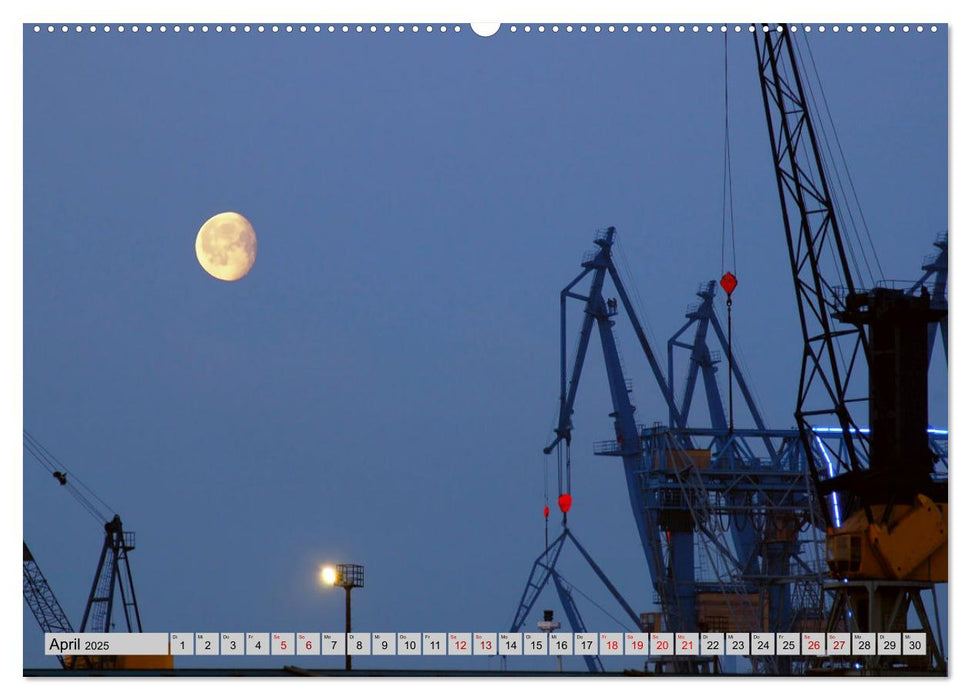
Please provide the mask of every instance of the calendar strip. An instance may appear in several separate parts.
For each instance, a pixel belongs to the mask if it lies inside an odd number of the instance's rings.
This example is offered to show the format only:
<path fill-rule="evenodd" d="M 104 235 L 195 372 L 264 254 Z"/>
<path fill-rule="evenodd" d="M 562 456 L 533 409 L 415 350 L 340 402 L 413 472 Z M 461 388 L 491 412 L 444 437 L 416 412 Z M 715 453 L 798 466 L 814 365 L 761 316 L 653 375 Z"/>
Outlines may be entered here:
<path fill-rule="evenodd" d="M 173 632 L 169 633 L 45 634 L 45 654 L 50 655 L 132 655 L 167 654 L 189 656 L 501 656 L 575 656 L 586 655 L 619 656 L 901 656 L 927 654 L 926 634 L 922 632 L 848 633 L 678 632 L 637 633 L 605 632 L 596 633 L 544 632 L 372 632 Z"/>

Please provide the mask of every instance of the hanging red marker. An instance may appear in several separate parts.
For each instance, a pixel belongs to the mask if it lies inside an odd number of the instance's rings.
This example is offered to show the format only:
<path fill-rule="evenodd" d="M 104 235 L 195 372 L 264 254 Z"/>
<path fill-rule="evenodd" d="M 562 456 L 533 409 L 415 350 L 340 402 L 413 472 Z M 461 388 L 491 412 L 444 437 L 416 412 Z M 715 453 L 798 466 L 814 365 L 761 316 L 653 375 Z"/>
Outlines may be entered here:
<path fill-rule="evenodd" d="M 560 509 L 564 514 L 568 512 L 572 504 L 572 495 L 566 493 L 559 496 L 558 500 L 558 504 Z"/>
<path fill-rule="evenodd" d="M 727 296 L 726 304 L 727 308 L 728 352 L 728 383 L 729 405 L 729 434 L 734 433 L 733 394 L 733 363 L 732 340 L 732 293 L 736 288 L 738 284 L 737 278 L 730 272 L 726 272 L 721 279 L 720 283 Z"/>
<path fill-rule="evenodd" d="M 549 514 L 549 508 L 548 506 L 544 506 L 543 512 L 544 518 L 547 518 L 548 520 Z"/>
<path fill-rule="evenodd" d="M 726 294 L 730 296 L 736 288 L 738 284 L 737 278 L 730 272 L 726 272 L 721 279 L 720 284 Z"/>

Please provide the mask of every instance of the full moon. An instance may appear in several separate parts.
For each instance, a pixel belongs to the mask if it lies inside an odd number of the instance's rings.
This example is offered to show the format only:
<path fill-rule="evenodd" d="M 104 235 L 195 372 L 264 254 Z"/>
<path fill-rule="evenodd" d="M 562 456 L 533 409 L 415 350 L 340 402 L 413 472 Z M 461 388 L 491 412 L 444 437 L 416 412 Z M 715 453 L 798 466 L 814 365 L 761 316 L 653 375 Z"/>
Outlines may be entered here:
<path fill-rule="evenodd" d="M 236 212 L 223 212 L 208 219 L 199 230 L 195 243 L 195 249 L 198 260 L 203 269 L 217 279 L 228 282 L 237 281 L 249 273 L 255 261 L 257 252 L 257 240 L 253 227 L 246 218 Z"/>

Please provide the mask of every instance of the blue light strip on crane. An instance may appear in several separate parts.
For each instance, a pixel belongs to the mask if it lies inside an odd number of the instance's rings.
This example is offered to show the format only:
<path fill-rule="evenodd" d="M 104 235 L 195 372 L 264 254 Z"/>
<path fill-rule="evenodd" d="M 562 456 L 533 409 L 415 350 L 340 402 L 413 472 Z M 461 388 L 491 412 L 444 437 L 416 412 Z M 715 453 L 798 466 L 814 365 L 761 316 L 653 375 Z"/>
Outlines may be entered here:
<path fill-rule="evenodd" d="M 835 468 L 827 453 L 821 438 L 817 435 L 815 438 L 822 454 L 827 464 L 827 470 L 830 477 L 831 478 L 835 477 Z M 831 498 L 833 503 L 835 523 L 837 528 L 841 527 L 840 511 L 836 492 L 831 493 Z"/>
<path fill-rule="evenodd" d="M 817 444 L 827 464 L 827 470 L 830 478 L 835 477 L 835 468 L 826 451 L 826 449 L 819 434 L 826 434 L 843 433 L 842 428 L 832 427 L 812 427 L 813 432 L 818 434 L 815 437 Z M 835 492 L 831 494 L 833 504 L 836 527 L 840 527 L 841 523 L 838 499 Z M 944 436 L 948 435 L 948 429 L 942 429 L 928 428 L 927 432 L 929 435 Z M 864 434 L 869 434 L 870 428 L 849 428 L 850 432 L 858 432 Z"/>
<path fill-rule="evenodd" d="M 842 428 L 834 427 L 813 427 L 812 429 L 814 433 L 828 434 L 833 433 L 841 433 L 843 432 Z M 946 436 L 948 435 L 948 429 L 927 428 L 927 433 L 931 435 Z M 870 430 L 869 428 L 859 428 L 861 429 L 850 428 L 849 431 L 853 433 L 858 432 L 864 434 L 869 434 Z"/>

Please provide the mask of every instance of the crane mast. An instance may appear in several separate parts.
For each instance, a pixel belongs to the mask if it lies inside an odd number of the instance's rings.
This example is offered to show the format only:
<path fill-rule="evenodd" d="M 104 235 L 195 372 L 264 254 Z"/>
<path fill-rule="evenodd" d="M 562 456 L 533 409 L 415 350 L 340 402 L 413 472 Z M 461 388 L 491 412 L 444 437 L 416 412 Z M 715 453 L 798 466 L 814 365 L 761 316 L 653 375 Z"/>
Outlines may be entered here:
<path fill-rule="evenodd" d="M 81 624 L 81 631 L 87 631 L 107 633 L 113 631 L 112 613 L 114 608 L 116 589 L 120 594 L 127 632 L 142 632 L 142 627 L 128 555 L 134 548 L 134 533 L 124 530 L 120 517 L 116 515 L 104 525 L 105 534 L 102 550 Z"/>

